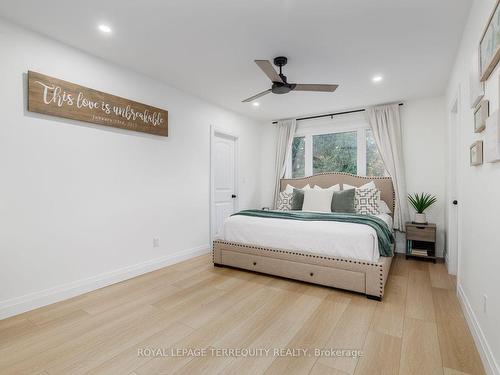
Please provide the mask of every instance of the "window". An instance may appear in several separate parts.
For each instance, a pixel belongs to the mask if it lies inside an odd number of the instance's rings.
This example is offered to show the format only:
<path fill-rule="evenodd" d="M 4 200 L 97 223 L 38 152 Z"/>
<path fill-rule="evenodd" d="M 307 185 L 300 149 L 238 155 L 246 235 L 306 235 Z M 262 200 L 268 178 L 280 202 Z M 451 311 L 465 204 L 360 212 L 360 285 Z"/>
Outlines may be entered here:
<path fill-rule="evenodd" d="M 387 173 L 383 162 L 378 150 L 373 134 L 371 130 L 367 129 L 366 132 L 366 176 L 385 176 Z"/>
<path fill-rule="evenodd" d="M 296 136 L 293 141 L 291 157 L 288 163 L 287 175 L 296 178 L 324 172 L 343 172 L 366 176 L 383 176 L 387 174 L 372 133 L 364 119 L 359 118 L 345 118 L 338 120 L 325 120 L 319 124 L 315 123 L 304 124 L 298 125 Z"/>
<path fill-rule="evenodd" d="M 295 137 L 292 144 L 292 178 L 301 177 L 305 176 L 305 137 Z"/>
<path fill-rule="evenodd" d="M 313 173 L 329 172 L 334 171 L 357 174 L 357 131 L 349 132 L 315 135 L 312 137 L 313 146 Z"/>

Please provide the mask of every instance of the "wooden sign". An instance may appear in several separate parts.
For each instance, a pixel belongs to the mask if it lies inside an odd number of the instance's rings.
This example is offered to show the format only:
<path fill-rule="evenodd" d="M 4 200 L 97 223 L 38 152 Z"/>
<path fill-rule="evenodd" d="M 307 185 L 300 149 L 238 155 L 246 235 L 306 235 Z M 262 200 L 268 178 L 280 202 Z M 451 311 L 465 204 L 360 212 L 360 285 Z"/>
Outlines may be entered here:
<path fill-rule="evenodd" d="M 76 120 L 130 130 L 143 132 L 163 136 L 168 136 L 168 112 L 164 110 L 78 85 L 34 72 L 28 71 L 28 111 L 61 117 Z"/>

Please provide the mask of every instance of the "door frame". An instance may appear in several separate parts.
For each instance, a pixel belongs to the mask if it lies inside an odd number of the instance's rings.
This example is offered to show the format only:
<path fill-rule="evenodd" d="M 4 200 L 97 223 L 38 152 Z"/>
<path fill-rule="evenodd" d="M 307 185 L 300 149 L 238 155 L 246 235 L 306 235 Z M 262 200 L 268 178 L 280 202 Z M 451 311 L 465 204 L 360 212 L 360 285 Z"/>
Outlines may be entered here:
<path fill-rule="evenodd" d="M 447 155 L 448 167 L 446 186 L 446 224 L 447 238 L 445 262 L 447 267 L 448 273 L 459 276 L 461 247 L 461 224 L 461 201 L 462 195 L 461 191 L 460 176 L 461 164 L 462 160 L 460 151 L 461 147 L 461 88 L 459 84 L 452 100 L 448 105 L 447 109 L 448 123 L 447 133 L 449 142 Z M 449 237 L 455 236 L 456 246 L 453 253 L 448 251 Z M 451 233 L 450 229 L 451 215 L 453 211 L 456 219 L 455 229 L 456 233 Z M 454 207 L 452 203 L 453 198 L 458 200 L 458 205 Z M 451 142 L 455 142 L 455 148 L 451 147 Z M 456 184 L 454 192 L 452 186 L 453 182 Z"/>
<path fill-rule="evenodd" d="M 237 212 L 239 208 L 239 183 L 238 185 L 239 177 L 239 136 L 222 129 L 214 125 L 210 125 L 210 163 L 209 194 L 209 237 L 210 245 L 212 247 L 215 222 L 215 205 L 214 182 L 214 169 L 215 165 L 214 154 L 214 141 L 217 134 L 234 140 L 234 182 L 234 193 L 236 197 L 234 200 L 234 208 Z"/>

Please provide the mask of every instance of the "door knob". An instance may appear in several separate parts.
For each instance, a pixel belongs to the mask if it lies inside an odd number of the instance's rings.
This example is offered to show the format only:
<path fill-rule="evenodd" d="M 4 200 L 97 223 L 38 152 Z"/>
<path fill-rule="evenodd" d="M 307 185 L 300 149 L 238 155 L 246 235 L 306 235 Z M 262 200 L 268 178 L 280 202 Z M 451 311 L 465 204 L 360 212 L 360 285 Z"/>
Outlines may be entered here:
<path fill-rule="evenodd" d="M 233 194 L 232 193 L 231 198 L 233 198 L 233 199 L 237 197 L 237 195 Z"/>
<path fill-rule="evenodd" d="M 458 203 L 458 201 L 456 200 L 454 200 L 452 201 L 453 205 L 457 205 Z"/>

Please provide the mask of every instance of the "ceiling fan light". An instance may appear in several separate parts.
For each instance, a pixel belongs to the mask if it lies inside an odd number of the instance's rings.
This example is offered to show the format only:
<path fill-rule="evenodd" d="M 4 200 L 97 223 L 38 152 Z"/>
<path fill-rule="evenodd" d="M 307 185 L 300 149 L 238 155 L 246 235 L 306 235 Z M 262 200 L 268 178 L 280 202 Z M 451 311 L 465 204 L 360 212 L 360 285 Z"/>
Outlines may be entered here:
<path fill-rule="evenodd" d="M 98 27 L 98 29 L 102 32 L 106 34 L 108 34 L 112 32 L 112 30 L 110 26 L 105 24 L 99 24 Z"/>

